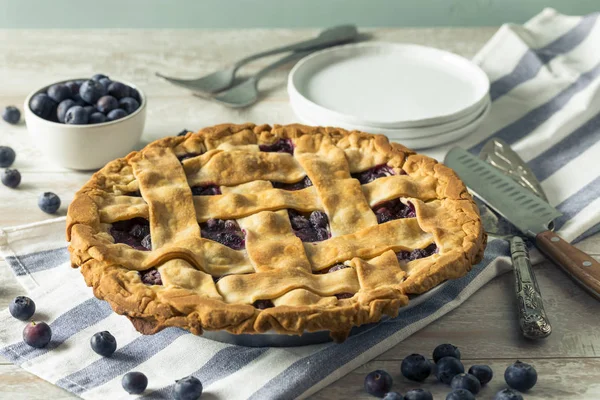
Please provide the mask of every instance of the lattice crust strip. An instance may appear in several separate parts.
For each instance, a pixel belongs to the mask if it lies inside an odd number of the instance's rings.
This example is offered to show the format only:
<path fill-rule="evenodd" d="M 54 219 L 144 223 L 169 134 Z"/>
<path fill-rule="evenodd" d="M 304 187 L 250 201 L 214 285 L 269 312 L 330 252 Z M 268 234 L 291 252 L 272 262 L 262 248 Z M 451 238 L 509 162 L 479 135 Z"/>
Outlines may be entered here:
<path fill-rule="evenodd" d="M 300 334 L 305 330 L 329 329 L 339 340 L 354 326 L 379 320 L 383 314 L 394 315 L 407 301 L 406 294 L 424 292 L 444 280 L 459 277 L 481 258 L 485 241 L 476 207 L 463 185 L 451 170 L 424 156 L 416 155 L 399 145 L 390 144 L 385 137 L 329 128 L 314 128 L 298 125 L 269 127 L 249 124 L 216 126 L 185 137 L 163 139 L 104 167 L 77 195 L 69 210 L 67 231 L 74 265 L 80 265 L 87 282 L 99 297 L 108 300 L 116 311 L 128 315 L 140 331 L 150 334 L 167 326 L 180 326 L 199 334 L 205 329 L 226 329 L 234 333 L 275 331 Z M 329 239 L 303 243 L 290 223 L 289 208 L 300 213 L 323 212 L 328 218 Z M 113 224 L 135 218 L 148 219 L 152 251 L 137 250 L 126 244 L 115 243 L 111 231 Z M 236 220 L 244 235 L 244 249 L 236 250 L 202 236 L 201 225 L 214 220 Z M 374 209 L 384 202 L 398 200 L 414 209 L 417 217 L 379 221 Z M 137 271 L 145 271 L 156 268 L 162 284 L 147 285 Z M 352 175 L 383 167 L 374 180 L 362 183 Z M 295 191 L 274 187 L 274 183 L 291 184 L 307 179 L 311 185 Z M 424 258 L 404 256 L 429 247 L 437 245 L 437 252 Z M 191 187 L 217 187 L 212 195 L 193 195 Z M 262 151 L 278 143 L 291 148 L 294 153 Z M 268 301 L 270 308 L 258 307 Z"/>

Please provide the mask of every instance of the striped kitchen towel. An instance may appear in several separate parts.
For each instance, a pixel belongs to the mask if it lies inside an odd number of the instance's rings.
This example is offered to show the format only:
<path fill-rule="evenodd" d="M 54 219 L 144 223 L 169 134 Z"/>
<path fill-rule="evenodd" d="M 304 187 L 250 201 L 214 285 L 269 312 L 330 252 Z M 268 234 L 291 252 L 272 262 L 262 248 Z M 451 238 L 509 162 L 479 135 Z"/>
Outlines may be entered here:
<path fill-rule="evenodd" d="M 53 341 L 45 349 L 32 349 L 21 341 L 22 323 L 13 319 L 6 310 L 0 313 L 0 354 L 26 370 L 86 399 L 131 399 L 120 386 L 121 376 L 132 369 L 148 375 L 149 385 L 142 399 L 169 399 L 174 380 L 191 374 L 201 379 L 209 399 L 290 399 L 307 397 L 390 348 L 402 340 L 459 305 L 492 278 L 510 269 L 507 244 L 500 240 L 490 241 L 483 261 L 463 278 L 447 282 L 416 299 L 394 319 L 387 320 L 341 344 L 325 344 L 291 348 L 251 348 L 225 344 L 198 337 L 179 329 L 167 329 L 153 336 L 141 336 L 125 318 L 114 313 L 106 303 L 95 299 L 78 271 L 70 268 L 64 241 L 64 219 L 0 230 L 0 250 L 27 294 L 38 304 L 37 318 L 50 322 L 53 332 Z M 488 137 L 497 136 L 512 144 L 540 178 L 550 201 L 564 214 L 556 223 L 559 233 L 569 240 L 579 239 L 598 231 L 600 219 L 600 180 L 596 160 L 600 155 L 600 52 L 596 51 L 600 42 L 600 23 L 596 14 L 585 17 L 568 17 L 547 9 L 523 26 L 504 25 L 475 59 L 490 76 L 493 105 L 489 117 L 479 130 L 458 144 L 477 152 Z M 107 329 L 117 337 L 119 348 L 111 358 L 98 357 L 89 347 L 91 334 Z M 441 160 L 447 148 L 430 149 L 429 154 Z"/>

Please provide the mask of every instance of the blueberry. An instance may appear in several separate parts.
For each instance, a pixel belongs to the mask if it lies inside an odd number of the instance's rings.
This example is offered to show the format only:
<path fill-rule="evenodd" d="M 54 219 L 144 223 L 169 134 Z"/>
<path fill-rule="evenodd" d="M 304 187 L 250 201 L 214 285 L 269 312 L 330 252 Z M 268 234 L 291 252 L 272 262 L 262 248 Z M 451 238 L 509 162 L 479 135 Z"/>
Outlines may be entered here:
<path fill-rule="evenodd" d="M 152 250 L 152 245 L 151 236 L 152 235 L 148 234 L 141 240 L 141 244 L 144 248 L 148 250 Z"/>
<path fill-rule="evenodd" d="M 100 82 L 101 79 L 109 79 L 108 76 L 107 76 L 103 74 L 96 74 L 92 76 L 91 80 L 98 82 Z"/>
<path fill-rule="evenodd" d="M 29 106 L 33 113 L 40 117 L 44 119 L 50 119 L 56 108 L 56 104 L 47 94 L 43 93 L 37 93 L 31 100 Z"/>
<path fill-rule="evenodd" d="M 107 121 L 107 119 L 105 115 L 99 112 L 95 112 L 91 114 L 88 121 L 89 124 L 94 124 L 103 123 Z"/>
<path fill-rule="evenodd" d="M 89 104 L 95 104 L 98 100 L 98 99 L 106 94 L 106 90 L 102 84 L 94 80 L 88 80 L 83 82 L 79 90 L 79 94 L 83 100 Z"/>
<path fill-rule="evenodd" d="M 129 114 L 133 113 L 135 111 L 139 108 L 140 105 L 138 101 L 130 97 L 127 97 L 120 99 L 118 103 L 120 108 L 124 110 Z"/>
<path fill-rule="evenodd" d="M 129 90 L 130 92 L 129 97 L 131 97 L 137 101 L 141 104 L 141 97 L 137 89 L 130 87 L 129 86 Z"/>
<path fill-rule="evenodd" d="M 109 94 L 117 99 L 121 99 L 126 97 L 130 97 L 130 87 L 120 82 L 111 82 L 111 83 L 108 87 L 108 94 Z"/>
<path fill-rule="evenodd" d="M 63 84 L 56 84 L 49 87 L 47 91 L 48 96 L 57 103 L 59 103 L 71 97 L 72 93 L 70 88 Z"/>
<path fill-rule="evenodd" d="M 26 325 L 23 331 L 23 339 L 25 343 L 32 347 L 37 348 L 43 348 L 49 343 L 51 339 L 52 333 L 50 326 L 43 322 L 36 323 L 32 321 L 32 322 Z"/>
<path fill-rule="evenodd" d="M 0 146 L 0 167 L 4 168 L 8 167 L 12 165 L 16 157 L 16 154 L 13 149 L 7 146 Z"/>
<path fill-rule="evenodd" d="M 112 121 L 117 120 L 123 118 L 127 116 L 127 112 L 119 108 L 118 108 L 114 110 L 113 110 L 108 113 L 107 118 L 108 121 Z"/>
<path fill-rule="evenodd" d="M 73 107 L 77 105 L 74 100 L 70 99 L 65 99 L 67 100 L 64 100 L 58 105 L 57 110 L 57 117 L 59 122 L 64 123 L 65 123 L 65 116 L 68 110 Z"/>
<path fill-rule="evenodd" d="M 428 390 L 419 388 L 420 389 L 414 389 L 407 392 L 406 393 L 404 397 L 404 400 L 433 400 L 433 396 L 432 395 Z"/>
<path fill-rule="evenodd" d="M 106 114 L 113 110 L 118 108 L 119 107 L 119 103 L 117 99 L 112 96 L 108 95 L 104 95 L 106 96 L 103 96 L 97 101 L 96 106 L 99 112 Z"/>
<path fill-rule="evenodd" d="M 10 188 L 15 188 L 20 184 L 21 180 L 21 175 L 19 171 L 15 169 L 11 169 L 7 168 L 1 173 L 0 178 L 1 182 L 6 186 Z"/>
<path fill-rule="evenodd" d="M 440 359 L 446 357 L 453 357 L 459 360 L 461 359 L 461 354 L 458 348 L 451 344 L 441 344 L 436 347 L 433 352 L 433 359 L 436 364 Z"/>
<path fill-rule="evenodd" d="M 38 205 L 41 210 L 49 214 L 55 213 L 60 207 L 61 201 L 59 197 L 55 194 L 51 192 L 45 192 L 39 197 L 38 201 Z"/>
<path fill-rule="evenodd" d="M 384 395 L 383 400 L 402 400 L 405 398 L 398 392 L 389 392 Z"/>
<path fill-rule="evenodd" d="M 464 389 L 455 389 L 446 396 L 446 400 L 475 400 L 475 396 L 469 391 Z"/>
<path fill-rule="evenodd" d="M 135 372 L 130 372 L 124 375 L 122 379 L 122 388 L 130 394 L 140 394 L 144 392 L 148 384 L 148 379 L 143 373 L 134 371 Z"/>
<path fill-rule="evenodd" d="M 401 366 L 401 373 L 407 378 L 411 380 L 418 381 L 424 381 L 431 373 L 431 366 L 429 361 L 423 356 L 419 354 L 412 354 L 403 359 Z"/>
<path fill-rule="evenodd" d="M 88 123 L 89 119 L 89 116 L 86 110 L 82 106 L 75 105 L 68 109 L 66 113 L 63 121 L 67 124 L 83 125 Z"/>
<path fill-rule="evenodd" d="M 102 356 L 107 357 L 111 356 L 115 352 L 117 345 L 116 340 L 113 335 L 107 331 L 103 331 L 95 334 L 91 337 L 90 342 L 91 347 L 93 351 Z"/>
<path fill-rule="evenodd" d="M 90 105 L 87 105 L 83 107 L 86 112 L 87 112 L 88 116 L 90 116 L 94 113 L 98 111 L 94 106 Z"/>
<path fill-rule="evenodd" d="M 493 371 L 489 366 L 485 365 L 474 365 L 469 368 L 468 373 L 473 375 L 480 381 L 481 385 L 484 385 L 491 381 L 493 375 Z"/>
<path fill-rule="evenodd" d="M 185 136 L 189 131 L 187 129 L 183 129 L 182 131 L 177 134 L 177 136 Z"/>
<path fill-rule="evenodd" d="M 75 94 L 72 98 L 75 103 L 75 105 L 78 105 L 84 107 L 87 105 L 88 105 L 79 94 Z"/>
<path fill-rule="evenodd" d="M 508 367 L 505 372 L 504 377 L 508 386 L 519 391 L 524 392 L 532 388 L 537 383 L 537 373 L 533 366 L 519 361 L 517 361 Z"/>
<path fill-rule="evenodd" d="M 200 397 L 202 393 L 203 387 L 200 381 L 196 378 L 192 376 L 188 376 L 179 380 L 177 380 L 173 390 L 173 393 L 175 400 L 196 400 Z"/>
<path fill-rule="evenodd" d="M 523 396 L 519 393 L 511 389 L 507 388 L 504 389 L 496 393 L 494 400 L 523 400 Z"/>
<path fill-rule="evenodd" d="M 481 384 L 479 380 L 475 376 L 470 374 L 460 373 L 452 378 L 451 385 L 452 389 L 464 389 L 469 391 L 474 394 L 477 394 L 481 389 Z"/>
<path fill-rule="evenodd" d="M 376 370 L 366 375 L 364 382 L 364 387 L 367 393 L 379 397 L 383 397 L 385 393 L 389 392 L 392 386 L 393 381 L 391 376 L 385 371 L 381 370 Z"/>
<path fill-rule="evenodd" d="M 4 111 L 2 117 L 5 121 L 11 124 L 17 124 L 20 120 L 21 114 L 19 109 L 13 106 L 7 106 Z"/>
<path fill-rule="evenodd" d="M 439 381 L 449 385 L 454 377 L 455 376 L 461 373 L 464 373 L 464 367 L 462 363 L 457 359 L 453 357 L 444 357 L 438 361 L 437 366 L 436 374 Z"/>
<path fill-rule="evenodd" d="M 17 296 L 9 305 L 9 309 L 10 313 L 13 317 L 23 321 L 29 320 L 35 312 L 36 308 L 35 303 L 30 298 L 23 296 Z"/>
<path fill-rule="evenodd" d="M 70 89 L 71 93 L 71 95 L 74 95 L 79 93 L 79 89 L 81 84 L 81 82 L 77 81 L 69 81 L 68 83 L 67 81 L 64 85 Z"/>
<path fill-rule="evenodd" d="M 97 81 L 104 86 L 106 92 L 108 92 L 108 89 L 110 85 L 112 82 L 109 78 L 102 78 Z"/>

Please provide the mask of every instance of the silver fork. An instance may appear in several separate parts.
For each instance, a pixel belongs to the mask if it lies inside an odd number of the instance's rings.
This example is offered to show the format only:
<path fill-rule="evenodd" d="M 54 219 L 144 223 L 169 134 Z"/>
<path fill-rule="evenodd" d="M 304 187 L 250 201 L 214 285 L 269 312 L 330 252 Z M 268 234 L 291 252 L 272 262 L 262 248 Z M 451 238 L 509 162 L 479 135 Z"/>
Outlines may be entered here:
<path fill-rule="evenodd" d="M 353 25 L 343 25 L 330 28 L 323 31 L 315 38 L 293 44 L 262 52 L 243 58 L 228 68 L 215 72 L 201 78 L 188 80 L 175 78 L 156 73 L 156 75 L 166 80 L 175 85 L 197 92 L 208 94 L 219 92 L 228 88 L 233 84 L 237 70 L 242 66 L 256 59 L 281 53 L 293 51 L 299 52 L 319 49 L 339 44 L 350 42 L 356 39 L 358 35 L 357 28 Z"/>
<path fill-rule="evenodd" d="M 195 96 L 203 98 L 207 100 L 215 102 L 231 108 L 241 108 L 249 106 L 255 103 L 259 99 L 258 83 L 261 78 L 269 72 L 283 65 L 299 60 L 314 51 L 305 51 L 303 52 L 295 52 L 265 67 L 254 75 L 237 85 L 225 91 L 213 96 L 204 94 L 194 93 Z"/>

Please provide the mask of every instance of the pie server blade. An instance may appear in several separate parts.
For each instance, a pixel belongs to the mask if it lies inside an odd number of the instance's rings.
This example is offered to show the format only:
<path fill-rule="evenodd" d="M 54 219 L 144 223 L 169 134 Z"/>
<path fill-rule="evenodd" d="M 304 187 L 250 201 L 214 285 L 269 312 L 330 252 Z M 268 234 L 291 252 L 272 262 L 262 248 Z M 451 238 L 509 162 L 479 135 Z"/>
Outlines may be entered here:
<path fill-rule="evenodd" d="M 447 154 L 444 163 L 455 171 L 466 185 L 480 198 L 494 210 L 509 221 L 525 235 L 531 238 L 538 248 L 571 276 L 576 281 L 600 300 L 600 263 L 587 254 L 574 247 L 548 228 L 548 223 L 562 214 L 542 199 L 520 185 L 511 178 L 479 158 L 460 148 L 453 148 Z"/>

